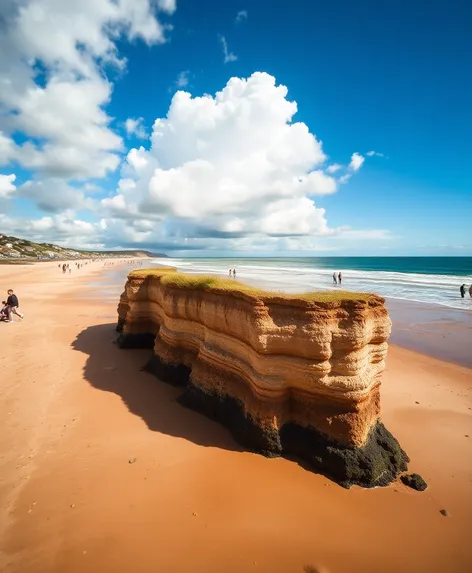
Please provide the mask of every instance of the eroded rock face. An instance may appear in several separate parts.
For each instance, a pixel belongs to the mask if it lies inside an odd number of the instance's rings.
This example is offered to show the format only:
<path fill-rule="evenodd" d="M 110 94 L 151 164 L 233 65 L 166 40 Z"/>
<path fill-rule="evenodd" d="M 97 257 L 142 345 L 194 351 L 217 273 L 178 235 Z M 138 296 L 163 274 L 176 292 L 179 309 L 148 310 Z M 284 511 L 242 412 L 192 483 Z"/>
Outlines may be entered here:
<path fill-rule="evenodd" d="M 236 283 L 230 288 L 225 280 L 206 284 L 168 280 L 173 271 L 156 271 L 152 274 L 136 272 L 130 274 L 118 308 L 120 337 L 118 342 L 124 347 L 154 346 L 154 354 L 148 366 L 160 379 L 185 387 L 180 402 L 204 413 L 229 427 L 238 441 L 246 447 L 268 455 L 296 455 L 315 469 L 330 476 L 343 485 L 359 484 L 370 487 L 389 484 L 399 472 L 406 470 L 407 457 L 394 438 L 379 421 L 380 409 L 379 385 L 384 367 L 391 324 L 383 299 L 374 295 L 334 295 L 332 300 L 289 297 L 253 291 Z"/>

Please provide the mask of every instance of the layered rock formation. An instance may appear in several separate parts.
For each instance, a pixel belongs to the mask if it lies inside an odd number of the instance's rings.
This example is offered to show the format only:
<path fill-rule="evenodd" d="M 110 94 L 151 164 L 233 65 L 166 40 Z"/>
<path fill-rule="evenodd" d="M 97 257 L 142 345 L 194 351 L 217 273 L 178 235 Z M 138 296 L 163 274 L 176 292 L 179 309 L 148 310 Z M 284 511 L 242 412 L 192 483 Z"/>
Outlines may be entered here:
<path fill-rule="evenodd" d="M 371 487 L 390 483 L 406 466 L 408 459 L 396 440 L 380 422 L 380 402 L 379 389 L 391 324 L 383 299 L 374 295 L 339 292 L 288 296 L 260 291 L 228 279 L 182 274 L 163 268 L 130 273 L 118 307 L 120 336 L 119 343 L 122 347 L 153 347 L 153 356 L 148 366 L 160 379 L 184 386 L 181 402 L 202 412 L 230 428 L 236 439 L 246 447 L 267 455 L 296 455 L 314 469 L 331 477 L 346 487 L 355 484 Z"/>

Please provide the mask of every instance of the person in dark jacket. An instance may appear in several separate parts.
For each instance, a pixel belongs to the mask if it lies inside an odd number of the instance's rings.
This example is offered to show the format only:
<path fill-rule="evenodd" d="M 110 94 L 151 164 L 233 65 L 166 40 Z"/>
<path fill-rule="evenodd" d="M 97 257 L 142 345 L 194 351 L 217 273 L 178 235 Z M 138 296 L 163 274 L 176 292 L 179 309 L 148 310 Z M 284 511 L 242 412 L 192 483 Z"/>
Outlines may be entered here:
<path fill-rule="evenodd" d="M 465 296 L 466 289 L 466 285 L 464 284 L 462 284 L 460 288 L 460 293 L 462 298 L 466 297 Z"/>
<path fill-rule="evenodd" d="M 21 319 L 25 318 L 23 314 L 18 311 L 19 304 L 18 297 L 14 293 L 12 289 L 7 290 L 8 297 L 6 302 L 9 310 L 9 315 L 10 319 L 9 322 L 13 322 L 13 314 L 17 315 Z"/>

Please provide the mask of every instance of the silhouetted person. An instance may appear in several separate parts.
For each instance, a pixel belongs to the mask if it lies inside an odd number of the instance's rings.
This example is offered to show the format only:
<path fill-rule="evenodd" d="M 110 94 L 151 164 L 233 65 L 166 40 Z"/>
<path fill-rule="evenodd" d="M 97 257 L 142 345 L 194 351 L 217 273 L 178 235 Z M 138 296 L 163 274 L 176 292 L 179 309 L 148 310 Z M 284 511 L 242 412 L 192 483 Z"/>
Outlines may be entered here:
<path fill-rule="evenodd" d="M 461 297 L 464 298 L 465 296 L 466 288 L 465 284 L 462 284 L 460 288 Z"/>
<path fill-rule="evenodd" d="M 338 277 L 339 284 L 341 285 L 342 281 L 342 274 L 343 273 L 339 272 Z"/>
<path fill-rule="evenodd" d="M 472 299 L 472 284 L 469 288 L 469 294 Z"/>
<path fill-rule="evenodd" d="M 336 284 L 337 286 L 337 281 L 336 274 L 334 271 L 333 276 L 333 284 Z"/>

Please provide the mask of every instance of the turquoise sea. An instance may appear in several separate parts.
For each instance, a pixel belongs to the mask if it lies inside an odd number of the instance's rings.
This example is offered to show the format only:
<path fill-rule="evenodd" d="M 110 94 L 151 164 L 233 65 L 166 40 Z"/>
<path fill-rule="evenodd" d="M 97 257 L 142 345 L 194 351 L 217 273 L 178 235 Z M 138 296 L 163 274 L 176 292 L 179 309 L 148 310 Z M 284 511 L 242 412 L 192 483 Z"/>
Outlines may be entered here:
<path fill-rule="evenodd" d="M 461 284 L 465 283 L 468 290 L 472 282 L 472 257 L 294 257 L 290 258 L 168 258 L 164 263 L 173 266 L 184 272 L 210 273 L 228 277 L 228 268 L 236 268 L 237 280 L 285 292 L 300 292 L 312 290 L 339 288 L 333 284 L 332 274 L 341 272 L 343 276 L 342 289 L 348 290 L 377 293 L 388 298 L 392 298 L 443 305 L 452 308 L 472 310 L 472 299 L 467 292 L 466 298 L 461 299 L 459 291 Z M 163 258 L 155 263 L 163 264 Z"/>

